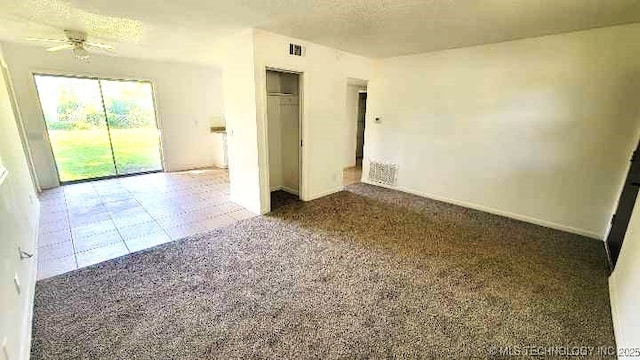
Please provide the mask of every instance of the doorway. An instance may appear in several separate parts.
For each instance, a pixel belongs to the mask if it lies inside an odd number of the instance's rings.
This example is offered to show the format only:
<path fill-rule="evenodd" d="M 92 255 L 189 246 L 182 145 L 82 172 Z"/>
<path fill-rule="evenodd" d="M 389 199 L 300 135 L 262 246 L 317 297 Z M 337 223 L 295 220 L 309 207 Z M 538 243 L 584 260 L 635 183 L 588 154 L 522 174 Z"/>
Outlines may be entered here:
<path fill-rule="evenodd" d="M 348 130 L 347 135 L 345 159 L 343 173 L 343 185 L 348 185 L 360 182 L 362 177 L 362 165 L 364 153 L 364 140 L 366 112 L 367 94 L 366 81 L 359 81 L 351 80 L 347 84 L 346 101 Z"/>
<path fill-rule="evenodd" d="M 300 104 L 300 74 L 296 73 L 271 70 L 266 70 L 267 105 L 267 124 L 269 171 L 269 186 L 271 194 L 271 210 L 299 200 L 301 159 L 300 153 L 301 141 Z"/>
<path fill-rule="evenodd" d="M 60 183 L 62 184 L 159 171 L 163 170 L 160 143 L 160 133 L 157 125 L 152 83 L 145 81 L 135 81 L 63 76 L 44 74 L 33 74 Z"/>

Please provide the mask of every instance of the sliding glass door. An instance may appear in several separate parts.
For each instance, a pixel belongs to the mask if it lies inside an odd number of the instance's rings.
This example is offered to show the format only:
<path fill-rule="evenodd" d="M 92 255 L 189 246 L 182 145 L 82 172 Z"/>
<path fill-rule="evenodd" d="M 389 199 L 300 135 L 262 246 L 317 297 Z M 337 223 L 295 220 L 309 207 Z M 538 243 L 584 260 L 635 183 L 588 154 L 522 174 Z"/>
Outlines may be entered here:
<path fill-rule="evenodd" d="M 99 85 L 97 81 L 90 79 L 35 75 L 36 83 L 50 142 L 54 155 L 60 179 L 64 182 L 113 176 L 117 174 L 115 169 L 107 125 L 103 108 Z"/>
<path fill-rule="evenodd" d="M 110 131 L 115 163 L 118 174 L 129 174 L 152 171 L 161 169 L 159 134 L 157 129 L 151 83 L 146 82 L 100 80 L 107 117 L 107 121 Z"/>
<path fill-rule="evenodd" d="M 46 125 L 60 180 L 63 183 L 162 170 L 160 150 L 159 131 L 157 129 L 151 83 L 147 82 L 110 80 L 44 75 L 34 75 L 35 80 Z"/>

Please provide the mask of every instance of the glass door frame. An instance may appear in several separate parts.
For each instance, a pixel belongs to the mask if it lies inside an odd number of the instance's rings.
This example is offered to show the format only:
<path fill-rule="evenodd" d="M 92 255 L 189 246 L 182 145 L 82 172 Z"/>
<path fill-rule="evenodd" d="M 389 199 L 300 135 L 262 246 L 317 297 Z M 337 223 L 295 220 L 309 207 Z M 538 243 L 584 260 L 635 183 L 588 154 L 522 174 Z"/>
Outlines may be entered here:
<path fill-rule="evenodd" d="M 45 138 L 52 156 L 57 178 L 60 185 L 64 185 L 87 182 L 149 174 L 163 172 L 166 168 L 164 156 L 163 141 L 163 135 L 158 115 L 155 88 L 154 84 L 152 80 L 132 79 L 94 76 L 49 72 L 32 72 L 31 76 L 33 83 L 36 96 L 44 125 L 45 134 Z M 92 80 L 97 81 L 101 99 L 101 104 L 104 113 L 112 158 L 116 171 L 115 175 L 96 177 L 91 178 L 65 181 L 61 180 L 57 162 L 49 134 L 50 131 L 45 118 L 40 95 L 37 89 L 36 76 L 42 76 L 66 78 Z M 160 169 L 133 173 L 117 174 L 117 166 L 107 118 L 107 111 L 100 80 L 119 82 L 133 82 L 150 84 L 151 90 L 151 94 L 153 106 L 155 127 L 158 131 L 158 148 L 160 160 Z"/>

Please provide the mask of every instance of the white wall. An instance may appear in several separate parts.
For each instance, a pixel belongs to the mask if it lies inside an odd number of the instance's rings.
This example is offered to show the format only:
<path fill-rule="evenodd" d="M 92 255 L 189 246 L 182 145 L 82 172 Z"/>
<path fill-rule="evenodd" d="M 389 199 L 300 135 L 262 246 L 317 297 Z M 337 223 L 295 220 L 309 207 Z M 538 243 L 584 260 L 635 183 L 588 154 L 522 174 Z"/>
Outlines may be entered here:
<path fill-rule="evenodd" d="M 226 56 L 223 60 L 223 79 L 224 107 L 228 138 L 228 151 L 230 186 L 231 199 L 255 213 L 264 213 L 264 206 L 261 200 L 261 180 L 268 172 L 265 168 L 266 161 L 259 166 L 258 151 L 258 125 L 256 121 L 256 98 L 257 94 L 254 61 L 254 31 L 250 29 L 229 37 L 215 46 L 219 52 Z M 265 177 L 265 183 L 268 187 L 268 181 Z"/>
<path fill-rule="evenodd" d="M 226 133 L 222 133 L 218 132 L 219 133 L 213 133 L 213 147 L 214 151 L 213 165 L 219 168 L 228 168 L 227 150 L 227 137 Z"/>
<path fill-rule="evenodd" d="M 282 133 L 281 114 L 280 97 L 276 96 L 268 96 L 267 101 L 267 123 L 269 144 L 268 148 L 269 156 L 269 183 L 271 191 L 282 189 L 283 178 L 282 173 Z"/>
<path fill-rule="evenodd" d="M 294 71 L 303 73 L 301 77 L 303 92 L 300 99 L 303 114 L 302 121 L 302 138 L 305 144 L 302 150 L 303 174 L 300 197 L 304 200 L 309 200 L 342 190 L 342 172 L 344 164 L 345 132 L 346 103 L 345 92 L 348 77 L 366 80 L 370 77 L 371 63 L 368 59 L 298 39 L 294 39 L 261 30 L 255 30 L 256 109 L 258 129 L 258 143 L 261 165 L 267 163 L 266 130 L 265 126 L 266 106 L 266 84 L 265 77 L 266 67 Z M 261 176 L 261 203 L 265 212 L 264 204 L 269 204 L 269 189 L 267 175 Z M 305 57 L 290 56 L 288 52 L 290 41 L 307 47 Z"/>
<path fill-rule="evenodd" d="M 299 96 L 292 96 L 280 97 L 280 109 L 282 163 L 282 189 L 291 193 L 299 195 L 299 178 L 300 170 L 299 166 L 300 162 L 299 152 L 300 148 L 299 141 L 300 137 L 299 132 L 299 119 L 300 115 L 299 108 Z"/>
<path fill-rule="evenodd" d="M 218 67 L 131 59 L 98 55 L 92 55 L 90 63 L 75 60 L 69 52 L 47 53 L 43 48 L 11 44 L 4 44 L 5 55 L 16 92 L 16 96 L 28 134 L 28 138 L 40 185 L 45 189 L 59 185 L 51 151 L 45 136 L 46 131 L 41 110 L 38 103 L 35 85 L 32 76 L 32 72 L 79 75 L 124 79 L 149 80 L 153 82 L 159 123 L 162 129 L 163 152 L 166 170 L 174 171 L 214 165 L 216 148 L 214 137 L 209 130 L 210 126 L 220 118 L 223 112 L 221 71 Z"/>
<path fill-rule="evenodd" d="M 16 117 L 17 111 L 14 106 L 11 90 L 7 79 L 0 72 L 0 167 L 4 167 L 9 171 L 4 181 L 0 182 L 0 344 L 6 337 L 8 358 L 13 359 L 28 359 L 30 350 L 31 322 L 36 270 L 36 258 L 20 260 L 18 249 L 19 246 L 25 251 L 32 253 L 36 251 L 37 228 L 39 220 L 39 203 L 36 197 L 33 183 L 30 175 L 27 158 L 23 149 Z M 21 286 L 19 294 L 14 284 L 15 275 Z M 0 48 L 0 61 L 4 68 L 4 62 Z"/>
<path fill-rule="evenodd" d="M 398 187 L 404 190 L 597 238 L 603 237 L 627 169 L 628 160 L 637 140 L 640 76 L 640 25 L 634 24 L 418 55 L 393 58 L 376 61 L 373 76 L 369 82 L 364 173 L 367 174 L 367 161 L 376 160 L 398 164 Z M 381 124 L 372 123 L 375 116 L 383 119 Z"/>
<path fill-rule="evenodd" d="M 616 340 L 618 348 L 640 348 L 640 342 L 640 228 L 640 197 L 638 197 L 615 269 L 609 279 L 612 314 Z"/>

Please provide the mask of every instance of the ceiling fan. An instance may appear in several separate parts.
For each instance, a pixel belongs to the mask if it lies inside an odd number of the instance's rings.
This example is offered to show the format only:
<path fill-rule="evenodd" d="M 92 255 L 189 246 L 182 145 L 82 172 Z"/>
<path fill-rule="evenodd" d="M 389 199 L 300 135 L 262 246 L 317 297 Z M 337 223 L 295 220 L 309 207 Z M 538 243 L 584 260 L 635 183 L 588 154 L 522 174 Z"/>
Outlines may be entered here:
<path fill-rule="evenodd" d="M 87 33 L 80 31 L 68 30 L 64 30 L 66 38 L 65 40 L 59 39 L 35 38 L 31 37 L 26 39 L 32 41 L 36 41 L 56 43 L 60 43 L 62 44 L 46 49 L 46 51 L 55 52 L 65 50 L 71 50 L 76 58 L 82 60 L 87 60 L 90 54 L 87 49 L 93 48 L 109 52 L 114 48 L 111 46 L 106 44 L 88 41 L 87 40 Z"/>

